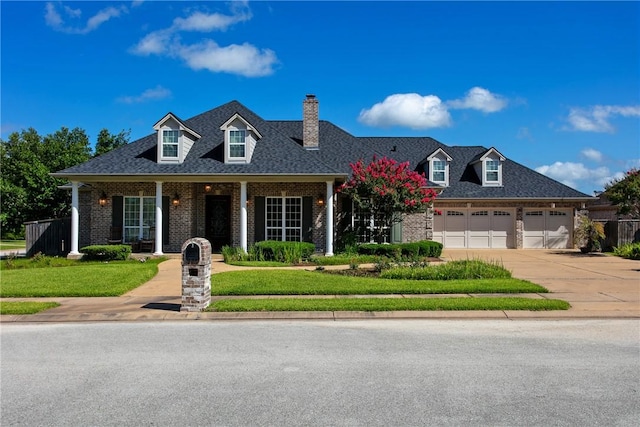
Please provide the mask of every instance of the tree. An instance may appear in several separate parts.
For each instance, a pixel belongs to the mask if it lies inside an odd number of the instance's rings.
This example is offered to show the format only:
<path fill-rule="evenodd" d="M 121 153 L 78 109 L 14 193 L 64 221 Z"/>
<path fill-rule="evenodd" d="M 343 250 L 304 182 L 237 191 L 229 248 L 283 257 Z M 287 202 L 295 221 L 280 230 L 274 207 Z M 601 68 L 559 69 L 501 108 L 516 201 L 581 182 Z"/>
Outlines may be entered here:
<path fill-rule="evenodd" d="M 67 216 L 70 209 L 70 195 L 68 191 L 60 190 L 58 186 L 65 184 L 65 180 L 54 178 L 49 174 L 89 160 L 91 151 L 88 138 L 81 128 L 70 129 L 63 127 L 52 134 L 42 137 L 33 128 L 10 134 L 7 141 L 0 140 L 2 167 L 0 186 L 1 195 L 0 200 L 0 223 L 3 235 L 11 234 L 18 235 L 22 234 L 22 224 L 26 221 Z"/>
<path fill-rule="evenodd" d="M 125 145 L 129 143 L 130 135 L 130 130 L 127 131 L 123 130 L 117 134 L 112 134 L 105 128 L 99 132 L 96 143 L 94 157 L 101 155 L 120 147 Z"/>
<path fill-rule="evenodd" d="M 627 171 L 622 179 L 612 181 L 605 188 L 605 194 L 610 201 L 618 207 L 618 214 L 623 215 L 629 215 L 634 218 L 640 218 L 640 170 L 633 168 Z"/>
<path fill-rule="evenodd" d="M 338 191 L 350 197 L 360 209 L 370 212 L 376 218 L 378 225 L 374 231 L 374 237 L 377 242 L 382 243 L 385 229 L 389 229 L 394 223 L 401 221 L 401 214 L 409 214 L 424 211 L 429 207 L 436 196 L 436 192 L 432 189 L 426 188 L 427 181 L 424 175 L 409 169 L 409 162 L 399 163 L 394 160 L 385 157 L 378 159 L 374 156 L 372 162 L 365 166 L 362 159 L 350 165 L 352 170 L 352 177 L 340 187 Z"/>

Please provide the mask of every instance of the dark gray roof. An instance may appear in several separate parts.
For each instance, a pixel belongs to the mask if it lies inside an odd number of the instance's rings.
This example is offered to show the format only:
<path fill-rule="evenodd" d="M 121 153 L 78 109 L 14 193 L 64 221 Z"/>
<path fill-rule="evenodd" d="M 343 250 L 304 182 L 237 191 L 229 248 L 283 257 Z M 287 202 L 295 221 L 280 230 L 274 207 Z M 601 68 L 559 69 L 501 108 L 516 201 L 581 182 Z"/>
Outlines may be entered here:
<path fill-rule="evenodd" d="M 183 121 L 185 125 L 202 136 L 193 146 L 182 164 L 157 164 L 157 137 L 154 133 L 82 164 L 57 172 L 57 176 L 70 177 L 74 175 L 222 175 L 319 175 L 348 176 L 351 171 L 349 164 L 358 160 L 370 161 L 375 156 L 392 158 L 400 162 L 409 161 L 411 168 L 429 176 L 427 157 L 440 147 L 452 158 L 450 165 L 449 184 L 440 195 L 438 199 L 565 198 L 591 198 L 584 194 L 508 159 L 503 164 L 503 187 L 483 187 L 471 163 L 481 157 L 489 149 L 477 146 L 448 146 L 430 137 L 356 137 L 327 121 L 319 121 L 319 150 L 308 150 L 302 147 L 302 121 L 266 121 L 237 101 L 233 101 Z M 258 130 L 262 136 L 256 147 L 250 164 L 224 164 L 224 133 L 219 127 L 237 113 Z"/>

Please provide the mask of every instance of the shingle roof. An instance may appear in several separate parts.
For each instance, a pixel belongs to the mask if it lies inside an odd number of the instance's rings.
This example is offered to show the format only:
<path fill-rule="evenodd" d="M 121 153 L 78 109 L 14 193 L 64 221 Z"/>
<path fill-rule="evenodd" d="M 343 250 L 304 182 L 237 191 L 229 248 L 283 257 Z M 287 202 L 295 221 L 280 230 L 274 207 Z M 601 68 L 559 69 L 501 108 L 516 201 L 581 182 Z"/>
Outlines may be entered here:
<path fill-rule="evenodd" d="M 154 133 L 82 164 L 57 172 L 56 176 L 70 177 L 74 175 L 221 175 L 330 175 L 347 177 L 351 171 L 349 164 L 360 159 L 368 161 L 374 156 L 392 158 L 400 162 L 409 161 L 412 169 L 428 174 L 427 156 L 439 148 L 444 149 L 451 158 L 449 176 L 449 184 L 440 195 L 438 199 L 458 199 L 545 198 L 591 198 L 584 194 L 508 159 L 503 164 L 503 187 L 483 187 L 471 163 L 482 156 L 489 149 L 477 146 L 448 146 L 430 137 L 356 137 L 327 121 L 319 121 L 319 150 L 308 150 L 302 147 L 302 121 L 267 121 L 236 101 L 232 101 L 182 122 L 202 136 L 193 146 L 182 164 L 158 164 L 157 159 L 157 137 Z M 237 112 L 263 135 L 256 145 L 250 164 L 225 164 L 223 155 L 224 133 L 219 127 Z"/>

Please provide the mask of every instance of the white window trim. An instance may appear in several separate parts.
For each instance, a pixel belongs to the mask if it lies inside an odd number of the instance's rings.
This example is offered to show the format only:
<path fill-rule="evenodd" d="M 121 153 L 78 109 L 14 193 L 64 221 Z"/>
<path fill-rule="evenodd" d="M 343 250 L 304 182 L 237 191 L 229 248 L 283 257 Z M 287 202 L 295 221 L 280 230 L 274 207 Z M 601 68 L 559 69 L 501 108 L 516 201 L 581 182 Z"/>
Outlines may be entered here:
<path fill-rule="evenodd" d="M 123 196 L 122 227 L 122 231 L 123 241 L 126 241 L 127 229 L 138 229 L 137 239 L 139 240 L 145 238 L 153 238 L 150 234 L 150 229 L 155 226 L 155 196 Z M 126 210 L 127 206 L 127 199 L 134 199 L 138 200 L 139 206 L 137 225 L 131 226 L 127 226 Z M 147 225 L 144 224 L 144 200 L 153 200 L 153 220 Z"/>
<path fill-rule="evenodd" d="M 181 143 L 180 145 L 181 139 L 181 133 L 179 129 L 166 128 L 161 130 L 161 136 L 160 134 L 161 142 L 161 147 L 160 151 L 162 160 L 180 160 Z M 176 150 L 176 156 L 168 156 L 164 154 L 164 149 L 165 145 L 171 145 L 171 146 L 175 145 L 177 149 Z M 165 132 L 173 132 L 177 133 L 177 139 L 175 143 L 173 142 L 169 143 L 165 142 Z"/>
<path fill-rule="evenodd" d="M 247 157 L 247 149 L 248 151 L 247 140 L 248 130 L 244 129 L 228 129 L 226 133 L 228 138 L 228 149 L 229 147 L 228 157 L 231 162 L 240 160 L 245 161 Z M 232 132 L 242 132 L 244 136 L 244 140 L 240 143 L 236 142 L 232 142 Z M 244 156 L 233 156 L 231 148 L 233 146 L 243 146 Z"/>
<path fill-rule="evenodd" d="M 269 196 L 265 198 L 265 238 L 269 241 L 269 230 L 275 229 L 276 230 L 280 229 L 281 236 L 280 241 L 287 241 L 287 230 L 298 230 L 299 239 L 294 241 L 302 241 L 303 237 L 303 220 L 304 216 L 303 209 L 303 202 L 302 197 L 271 197 Z M 298 200 L 300 209 L 299 212 L 299 227 L 287 227 L 287 200 L 294 199 Z M 280 203 L 281 210 L 280 227 L 270 227 L 268 224 L 268 216 L 267 218 L 269 203 L 270 200 L 278 200 Z"/>
<path fill-rule="evenodd" d="M 430 160 L 430 181 L 436 183 L 441 184 L 447 186 L 449 185 L 449 162 L 446 158 L 444 159 L 438 158 L 436 157 Z M 444 172 L 444 180 L 435 180 L 435 172 Z M 444 162 L 444 170 L 436 170 L 435 167 L 436 162 Z"/>
<path fill-rule="evenodd" d="M 482 164 L 483 166 L 483 186 L 502 186 L 502 161 L 498 158 L 487 157 L 489 158 L 484 159 Z M 488 180 L 488 173 L 497 173 L 497 180 Z M 489 164 L 497 164 L 497 170 L 489 170 Z"/>

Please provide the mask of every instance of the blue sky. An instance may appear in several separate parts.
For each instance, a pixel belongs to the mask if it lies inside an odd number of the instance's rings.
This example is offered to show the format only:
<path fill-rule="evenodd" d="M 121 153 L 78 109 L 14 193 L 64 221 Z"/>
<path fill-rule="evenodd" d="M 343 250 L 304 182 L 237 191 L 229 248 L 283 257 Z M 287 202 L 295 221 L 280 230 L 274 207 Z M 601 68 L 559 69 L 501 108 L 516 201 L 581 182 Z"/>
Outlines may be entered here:
<path fill-rule="evenodd" d="M 589 194 L 629 168 L 640 166 L 640 2 L 294 2 L 272 1 L 246 2 L 129 1 L 125 2 L 1 1 L 1 136 L 5 140 L 11 132 L 32 127 L 44 135 L 63 126 L 84 128 L 93 142 L 102 127 L 114 132 L 131 129 L 132 141 L 151 133 L 153 124 L 170 111 L 185 119 L 235 99 L 266 119 L 301 119 L 302 101 L 309 92 L 319 97 L 321 119 L 328 120 L 357 136 L 430 136 L 446 144 L 493 146 L 509 158 Z"/>

